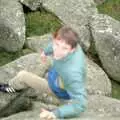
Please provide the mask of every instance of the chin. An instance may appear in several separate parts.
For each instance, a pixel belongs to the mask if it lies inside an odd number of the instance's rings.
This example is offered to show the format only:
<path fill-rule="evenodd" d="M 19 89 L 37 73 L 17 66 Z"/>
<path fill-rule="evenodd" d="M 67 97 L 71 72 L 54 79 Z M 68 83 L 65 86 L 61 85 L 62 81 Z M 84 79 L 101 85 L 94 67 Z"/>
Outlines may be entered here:
<path fill-rule="evenodd" d="M 54 58 L 55 60 L 59 60 L 63 58 Z"/>
<path fill-rule="evenodd" d="M 63 58 L 64 57 L 54 57 L 55 60 L 59 60 Z"/>

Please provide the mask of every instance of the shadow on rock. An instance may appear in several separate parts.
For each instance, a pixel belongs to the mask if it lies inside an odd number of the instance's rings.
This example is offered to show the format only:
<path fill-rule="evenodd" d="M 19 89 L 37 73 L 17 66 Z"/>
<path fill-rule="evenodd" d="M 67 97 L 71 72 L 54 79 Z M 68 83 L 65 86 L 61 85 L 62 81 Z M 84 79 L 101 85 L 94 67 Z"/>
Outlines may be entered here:
<path fill-rule="evenodd" d="M 0 118 L 3 117 L 7 117 L 13 114 L 27 110 L 31 110 L 32 108 L 32 102 L 30 98 L 25 96 L 29 89 L 25 89 L 27 90 L 22 91 L 13 99 L 6 105 L 0 110 Z"/>

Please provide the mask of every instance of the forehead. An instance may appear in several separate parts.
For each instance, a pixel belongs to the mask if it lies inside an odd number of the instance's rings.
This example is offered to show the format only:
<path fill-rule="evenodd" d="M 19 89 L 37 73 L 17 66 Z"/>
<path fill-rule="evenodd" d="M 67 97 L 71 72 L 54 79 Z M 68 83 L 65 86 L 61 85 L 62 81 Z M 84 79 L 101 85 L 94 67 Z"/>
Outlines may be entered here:
<path fill-rule="evenodd" d="M 54 39 L 54 41 L 55 43 L 60 45 L 62 47 L 71 48 L 71 46 L 64 41 L 66 40 L 59 39 L 61 40 Z"/>

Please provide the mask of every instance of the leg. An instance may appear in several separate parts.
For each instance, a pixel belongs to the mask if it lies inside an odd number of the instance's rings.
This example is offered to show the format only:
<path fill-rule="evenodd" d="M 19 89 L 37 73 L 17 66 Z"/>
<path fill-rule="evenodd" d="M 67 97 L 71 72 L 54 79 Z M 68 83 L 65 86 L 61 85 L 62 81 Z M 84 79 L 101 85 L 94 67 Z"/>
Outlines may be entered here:
<path fill-rule="evenodd" d="M 23 89 L 29 87 L 30 87 L 34 89 L 40 93 L 40 98 L 42 95 L 42 99 L 43 99 L 48 102 L 51 103 L 59 104 L 60 102 L 52 92 L 49 87 L 47 80 L 36 75 L 32 73 L 31 73 L 23 70 L 19 72 L 14 78 L 9 81 L 9 86 L 10 86 L 17 90 Z"/>
<path fill-rule="evenodd" d="M 9 85 L 13 87 L 14 89 L 18 90 L 23 89 L 29 87 L 30 87 L 38 91 L 39 90 L 41 92 L 48 92 L 49 90 L 49 88 L 47 80 L 45 80 L 45 79 L 38 76 L 30 72 L 28 72 L 23 70 L 19 72 L 14 78 L 9 81 Z"/>

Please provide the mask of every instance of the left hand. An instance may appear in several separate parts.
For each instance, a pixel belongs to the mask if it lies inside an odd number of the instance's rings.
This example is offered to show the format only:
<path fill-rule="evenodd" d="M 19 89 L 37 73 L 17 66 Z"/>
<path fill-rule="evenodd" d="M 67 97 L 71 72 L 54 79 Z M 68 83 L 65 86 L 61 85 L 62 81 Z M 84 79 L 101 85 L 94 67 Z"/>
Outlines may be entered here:
<path fill-rule="evenodd" d="M 41 109 L 40 118 L 40 119 L 45 120 L 55 120 L 56 118 L 56 117 L 53 112 L 48 111 L 44 109 Z"/>

